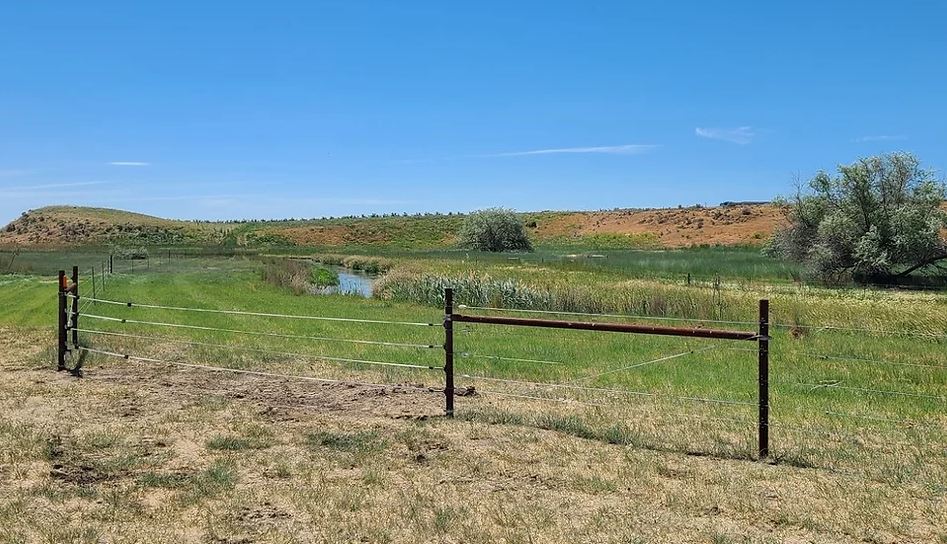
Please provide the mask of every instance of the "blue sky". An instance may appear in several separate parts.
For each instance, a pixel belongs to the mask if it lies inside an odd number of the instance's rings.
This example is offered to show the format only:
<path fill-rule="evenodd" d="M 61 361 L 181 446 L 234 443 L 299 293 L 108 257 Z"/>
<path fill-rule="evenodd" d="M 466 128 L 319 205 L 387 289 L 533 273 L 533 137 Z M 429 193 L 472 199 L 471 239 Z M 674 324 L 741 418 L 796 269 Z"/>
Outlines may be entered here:
<path fill-rule="evenodd" d="M 397 211 L 461 211 L 497 205 L 523 210 L 637 207 L 768 199 L 791 191 L 793 179 L 880 151 L 903 150 L 916 152 L 927 166 L 942 172 L 947 165 L 947 31 L 947 1 L 735 2 L 351 2 L 4 2 L 0 15 L 0 222 L 41 205 L 64 203 L 115 207 L 180 218 L 303 217 Z"/>

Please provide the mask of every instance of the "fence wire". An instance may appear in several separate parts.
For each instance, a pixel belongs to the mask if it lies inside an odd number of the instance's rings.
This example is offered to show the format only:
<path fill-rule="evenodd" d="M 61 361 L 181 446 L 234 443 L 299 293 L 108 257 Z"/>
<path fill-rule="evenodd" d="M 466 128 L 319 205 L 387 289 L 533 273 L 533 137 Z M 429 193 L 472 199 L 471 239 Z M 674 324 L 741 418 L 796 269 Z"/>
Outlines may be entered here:
<path fill-rule="evenodd" d="M 888 390 L 842 385 L 841 380 L 835 380 L 824 383 L 815 383 L 780 381 L 775 381 L 770 383 L 777 385 L 788 385 L 808 389 L 809 394 L 819 390 L 823 390 L 834 389 L 861 392 L 872 394 L 883 395 L 898 396 L 936 400 L 943 402 L 947 401 L 947 397 L 939 395 L 933 395 L 921 393 Z"/>
<path fill-rule="evenodd" d="M 788 358 L 794 355 L 802 355 L 812 357 L 816 359 L 832 361 L 849 361 L 858 362 L 881 365 L 904 366 L 941 369 L 947 371 L 947 365 L 901 362 L 877 359 L 831 354 L 826 354 L 817 352 L 803 351 L 804 352 L 786 353 L 773 353 L 777 358 Z"/>
<path fill-rule="evenodd" d="M 831 331 L 868 333 L 873 335 L 884 336 L 935 339 L 947 339 L 947 334 L 905 331 L 894 331 L 890 330 L 828 325 L 807 325 L 776 323 L 770 323 L 771 327 L 787 329 L 798 329 L 822 331 L 827 330 Z"/>
<path fill-rule="evenodd" d="M 283 356 L 325 360 L 330 361 L 385 366 L 433 370 L 444 368 L 439 366 L 411 364 L 338 357 L 318 354 L 308 354 L 258 348 L 245 347 L 237 345 L 231 345 L 172 339 L 174 338 L 136 335 L 88 329 L 76 328 L 77 332 L 96 335 L 104 335 L 139 339 L 179 344 L 235 350 L 256 352 Z"/>
<path fill-rule="evenodd" d="M 123 353 L 80 346 L 79 350 L 102 355 L 134 361 L 155 363 L 216 372 L 230 373 L 272 378 L 305 381 L 330 384 L 345 384 L 388 389 L 395 388 L 408 389 L 429 392 L 443 392 L 443 389 L 433 388 L 407 384 L 382 384 L 349 380 L 340 380 L 292 374 L 288 374 L 222 367 L 216 366 L 165 360 L 154 358 L 137 356 Z"/>
<path fill-rule="evenodd" d="M 442 347 L 434 344 L 417 344 L 341 338 L 303 335 L 295 335 L 278 333 L 232 329 L 184 324 L 147 321 L 113 317 L 94 314 L 85 314 L 81 317 L 115 322 L 174 328 L 181 328 L 206 331 L 269 337 L 346 343 L 422 349 L 433 349 Z"/>
<path fill-rule="evenodd" d="M 664 356 L 657 358 L 614 369 L 583 377 L 571 382 L 574 383 L 587 382 L 606 375 L 629 370 L 657 363 L 684 357 L 688 355 L 706 352 L 719 347 L 720 346 L 709 346 L 699 349 L 694 349 L 671 355 Z"/>
<path fill-rule="evenodd" d="M 150 304 L 144 304 L 130 301 L 126 302 L 104 299 L 86 297 L 91 301 L 106 304 L 128 307 L 176 311 L 221 314 L 291 319 L 325 321 L 372 324 L 379 324 L 429 327 L 439 325 L 428 322 L 416 322 L 336 317 L 270 313 L 246 311 L 242 310 L 223 310 L 202 308 L 167 306 Z"/>
<path fill-rule="evenodd" d="M 567 363 L 559 361 L 525 358 L 510 357 L 480 354 L 465 351 L 455 353 L 464 358 L 472 358 L 492 360 L 531 363 L 550 365 L 563 365 Z"/>

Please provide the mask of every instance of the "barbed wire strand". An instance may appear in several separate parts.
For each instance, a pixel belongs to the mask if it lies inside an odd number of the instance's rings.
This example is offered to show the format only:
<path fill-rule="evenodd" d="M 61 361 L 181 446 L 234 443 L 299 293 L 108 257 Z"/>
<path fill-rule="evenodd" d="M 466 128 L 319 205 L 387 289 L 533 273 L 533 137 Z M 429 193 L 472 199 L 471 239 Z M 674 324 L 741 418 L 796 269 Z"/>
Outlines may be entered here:
<path fill-rule="evenodd" d="M 136 307 L 150 309 L 159 309 L 163 310 L 236 315 L 293 319 L 326 321 L 359 323 L 416 326 L 436 326 L 436 324 L 427 322 L 415 322 L 365 319 L 323 316 L 311 316 L 291 314 L 283 314 L 245 311 L 241 310 L 224 310 L 200 308 L 168 306 L 130 302 L 124 302 L 106 299 L 94 298 L 87 298 L 89 300 L 101 303 L 129 307 Z"/>
<path fill-rule="evenodd" d="M 692 354 L 701 353 L 717 348 L 719 346 L 709 346 L 699 349 L 694 349 L 672 355 L 664 356 L 655 359 L 637 363 L 616 369 L 606 371 L 593 375 L 580 378 L 570 383 L 577 383 L 590 381 L 602 376 L 632 369 L 679 358 Z"/>
<path fill-rule="evenodd" d="M 947 397 L 943 396 L 901 391 L 885 390 L 869 388 L 841 385 L 841 381 L 838 380 L 830 383 L 818 383 L 792 382 L 784 381 L 770 382 L 776 385 L 790 385 L 799 387 L 808 388 L 810 393 L 820 389 L 834 389 L 854 391 L 879 394 L 917 398 L 923 398 L 942 401 L 947 401 Z"/>
<path fill-rule="evenodd" d="M 947 369 L 947 365 L 928 364 L 920 363 L 910 363 L 858 357 L 846 356 L 820 353 L 816 352 L 803 351 L 794 353 L 774 352 L 771 354 L 780 358 L 788 358 L 794 355 L 803 355 L 824 360 L 851 361 L 879 364 L 883 365 L 906 366 L 932 368 Z"/>
<path fill-rule="evenodd" d="M 307 381 L 331 384 L 346 384 L 382 388 L 401 388 L 433 392 L 438 392 L 437 388 L 430 388 L 412 385 L 394 384 L 382 384 L 345 380 L 339 380 L 299 375 L 241 369 L 237 369 L 207 365 L 174 361 L 138 356 L 86 347 L 80 347 L 79 350 L 128 360 L 144 362 L 149 362 L 181 367 L 219 372 L 249 375 L 263 377 Z"/>
<path fill-rule="evenodd" d="M 290 339 L 297 339 L 347 343 L 371 345 L 378 345 L 390 347 L 400 347 L 422 349 L 433 349 L 442 347 L 434 344 L 418 344 L 364 340 L 302 335 L 296 335 L 257 331 L 252 331 L 193 325 L 161 322 L 155 322 L 105 316 L 94 314 L 86 314 L 82 317 L 115 322 L 166 327 L 229 333 Z"/>
<path fill-rule="evenodd" d="M 464 352 L 457 353 L 462 357 L 467 358 L 476 358 L 498 360 L 517 362 L 524 362 L 551 365 L 564 365 L 565 363 L 558 361 L 544 360 L 538 359 L 520 358 L 478 354 L 464 351 Z"/>
<path fill-rule="evenodd" d="M 529 381 L 462 374 L 461 376 L 469 379 L 489 381 L 536 387 L 573 389 L 574 390 L 594 392 L 619 394 L 657 398 L 666 398 L 678 400 L 734 405 L 757 406 L 757 403 L 724 399 L 718 399 L 698 397 L 668 395 L 659 393 L 628 390 L 622 390 L 607 388 L 600 388 L 567 384 L 563 384 L 543 382 L 533 382 Z"/>
<path fill-rule="evenodd" d="M 922 332 L 900 331 L 894 331 L 882 329 L 875 329 L 852 327 L 846 327 L 830 325 L 807 325 L 776 323 L 770 323 L 771 327 L 794 329 L 816 329 L 816 332 L 823 330 L 827 330 L 845 332 L 862 332 L 869 333 L 881 336 L 928 338 L 937 339 L 947 338 L 947 334 L 943 334 Z"/>
<path fill-rule="evenodd" d="M 319 359 L 338 362 L 357 363 L 372 365 L 401 367 L 434 370 L 439 370 L 444 367 L 429 365 L 420 365 L 405 363 L 398 363 L 329 356 L 318 354 L 309 354 L 240 346 L 181 340 L 165 337 L 159 337 L 129 334 L 77 328 L 77 332 L 89 334 L 98 334 L 159 341 L 180 344 L 257 352 L 278 355 L 299 357 L 309 359 Z"/>

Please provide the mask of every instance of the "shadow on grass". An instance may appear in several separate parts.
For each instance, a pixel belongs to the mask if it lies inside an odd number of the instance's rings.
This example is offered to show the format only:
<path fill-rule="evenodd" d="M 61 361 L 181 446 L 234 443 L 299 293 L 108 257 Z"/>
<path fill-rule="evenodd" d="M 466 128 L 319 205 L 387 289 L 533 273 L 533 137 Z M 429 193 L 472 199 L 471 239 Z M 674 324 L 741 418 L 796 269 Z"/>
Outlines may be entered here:
<path fill-rule="evenodd" d="M 600 428 L 591 426 L 586 422 L 576 416 L 545 413 L 530 415 L 524 415 L 497 409 L 479 409 L 457 413 L 457 419 L 467 421 L 499 425 L 510 425 L 523 426 L 555 431 L 587 440 L 592 440 L 613 445 L 628 446 L 639 449 L 715 459 L 761 462 L 753 450 L 731 447 L 724 451 L 707 451 L 656 443 L 639 432 L 619 423 Z M 823 469 L 804 456 L 795 454 L 782 454 L 762 461 L 771 465 L 785 465 L 799 468 L 816 469 Z"/>

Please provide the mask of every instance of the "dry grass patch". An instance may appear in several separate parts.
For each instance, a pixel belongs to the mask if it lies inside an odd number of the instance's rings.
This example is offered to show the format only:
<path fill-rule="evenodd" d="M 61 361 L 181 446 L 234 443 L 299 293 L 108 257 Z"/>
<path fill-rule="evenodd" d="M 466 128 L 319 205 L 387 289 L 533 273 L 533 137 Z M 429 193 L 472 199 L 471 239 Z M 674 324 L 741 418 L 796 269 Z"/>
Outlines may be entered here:
<path fill-rule="evenodd" d="M 439 400 L 404 401 L 410 393 L 360 396 L 354 391 L 246 377 L 226 379 L 220 375 L 92 360 L 82 381 L 35 366 L 46 338 L 6 330 L 0 363 L 5 379 L 0 384 L 0 540 L 6 542 L 452 542 L 606 542 L 936 542 L 945 538 L 944 488 L 918 486 L 924 481 L 935 487 L 938 478 L 904 474 L 905 482 L 877 481 L 822 468 L 810 469 L 639 448 L 634 433 L 575 416 L 541 414 L 530 404 L 465 397 L 464 405 L 487 415 L 446 420 L 436 417 L 404 419 L 403 409 L 414 406 L 421 415 Z"/>

